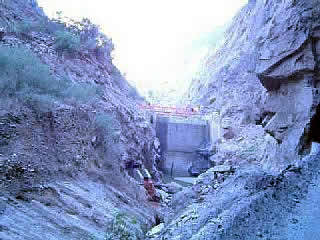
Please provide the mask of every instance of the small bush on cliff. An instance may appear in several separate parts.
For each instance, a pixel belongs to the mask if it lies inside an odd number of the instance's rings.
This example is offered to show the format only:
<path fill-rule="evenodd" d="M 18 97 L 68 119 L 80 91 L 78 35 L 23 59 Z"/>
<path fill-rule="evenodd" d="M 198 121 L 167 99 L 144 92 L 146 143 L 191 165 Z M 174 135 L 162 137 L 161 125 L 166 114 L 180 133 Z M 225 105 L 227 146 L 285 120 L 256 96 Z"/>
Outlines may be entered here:
<path fill-rule="evenodd" d="M 114 219 L 109 226 L 108 226 L 106 235 L 105 240 L 140 240 L 144 239 L 144 235 L 143 231 L 135 218 L 132 218 L 127 215 L 122 213 L 118 213 L 115 217 Z"/>
<path fill-rule="evenodd" d="M 17 33 L 23 36 L 29 36 L 33 32 L 39 32 L 48 34 L 54 37 L 55 41 L 54 45 L 55 49 L 61 53 L 64 52 L 72 53 L 89 51 L 93 54 L 95 54 L 98 60 L 104 60 L 109 57 L 111 52 L 114 48 L 114 46 L 110 38 L 109 38 L 101 32 L 99 26 L 92 23 L 89 19 L 85 18 L 80 21 L 76 21 L 67 17 L 63 17 L 61 12 L 57 12 L 58 17 L 55 19 L 50 19 L 46 17 L 41 17 L 35 21 L 30 19 L 24 19 L 11 24 L 8 31 Z"/>
<path fill-rule="evenodd" d="M 100 129 L 101 129 L 104 136 L 104 140 L 107 146 L 108 145 L 113 144 L 118 142 L 119 133 L 121 129 L 120 126 L 120 124 L 114 116 L 110 114 L 104 113 L 98 113 L 96 117 L 95 122 Z"/>
<path fill-rule="evenodd" d="M 100 60 L 110 57 L 110 53 L 114 48 L 114 46 L 110 38 L 109 38 L 101 32 L 99 26 L 92 23 L 89 19 L 85 18 L 80 21 L 76 21 L 72 19 L 68 18 L 63 18 L 60 12 L 58 18 L 58 19 L 51 20 L 59 24 L 65 26 L 64 31 L 56 32 L 53 34 L 56 38 L 58 42 L 63 45 L 76 46 L 76 48 L 71 47 L 71 50 L 72 51 L 77 51 L 81 52 L 88 51 L 96 55 L 96 57 Z M 66 47 L 64 49 L 70 50 L 70 48 Z"/>
<path fill-rule="evenodd" d="M 48 22 L 44 20 L 38 21 L 37 22 L 24 20 L 25 21 L 20 22 L 15 24 L 14 29 L 12 29 L 15 33 L 20 34 L 29 34 L 32 32 L 42 32 L 46 31 L 47 25 Z"/>
<path fill-rule="evenodd" d="M 0 46 L 0 97 L 5 98 L 15 97 L 37 110 L 46 111 L 50 110 L 53 106 L 55 101 L 62 101 L 68 98 L 73 98 L 79 101 L 86 101 L 91 98 L 98 97 L 98 88 L 90 85 L 73 84 L 68 78 L 56 78 L 52 75 L 48 66 L 42 63 L 40 59 L 32 53 L 32 51 L 26 48 L 18 47 L 10 48 L 12 47 Z"/>
<path fill-rule="evenodd" d="M 23 20 L 22 22 L 17 23 L 13 26 L 11 27 L 11 31 L 20 34 L 28 35 L 33 32 L 41 32 L 49 34 L 53 34 L 60 31 L 64 31 L 66 28 L 65 24 L 61 22 L 51 20 L 47 18 L 42 18 L 36 21 L 27 20 Z"/>
<path fill-rule="evenodd" d="M 119 162 L 121 158 L 121 155 L 125 152 L 125 148 L 124 144 L 120 140 L 120 132 L 121 134 L 120 122 L 110 113 L 98 113 L 96 116 L 95 123 L 97 127 L 98 137 L 99 135 L 97 145 L 101 146 L 103 150 L 103 154 L 101 156 L 104 160 L 104 166 L 111 171 L 116 175 L 120 174 Z"/>
<path fill-rule="evenodd" d="M 78 51 L 79 49 L 80 51 L 80 37 L 70 32 L 66 31 L 59 31 L 55 33 L 56 37 L 55 43 L 54 46 L 57 51 L 64 52 L 69 52 L 69 53 Z"/>
<path fill-rule="evenodd" d="M 70 82 L 63 80 L 54 79 L 50 72 L 49 67 L 41 62 L 30 50 L 20 47 L 13 48 L 7 47 L 0 47 L 0 74 L 1 78 L 0 85 L 0 91 L 2 96 L 15 96 L 30 93 L 42 95 L 60 96 L 63 95 L 63 91 L 69 86 Z"/>

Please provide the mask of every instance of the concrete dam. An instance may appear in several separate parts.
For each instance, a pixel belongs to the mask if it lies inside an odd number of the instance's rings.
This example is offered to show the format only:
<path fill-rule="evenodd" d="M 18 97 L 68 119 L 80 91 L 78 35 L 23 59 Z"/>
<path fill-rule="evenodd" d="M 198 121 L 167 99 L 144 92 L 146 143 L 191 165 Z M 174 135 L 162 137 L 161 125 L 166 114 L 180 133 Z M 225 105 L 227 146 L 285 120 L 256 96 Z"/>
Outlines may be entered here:
<path fill-rule="evenodd" d="M 160 115 L 156 117 L 155 126 L 156 134 L 160 142 L 161 150 L 161 158 L 160 167 L 165 173 L 175 177 L 187 177 L 198 174 L 211 167 L 210 164 L 208 150 L 212 141 L 210 138 L 210 128 L 208 121 L 197 118 L 183 118 Z"/>

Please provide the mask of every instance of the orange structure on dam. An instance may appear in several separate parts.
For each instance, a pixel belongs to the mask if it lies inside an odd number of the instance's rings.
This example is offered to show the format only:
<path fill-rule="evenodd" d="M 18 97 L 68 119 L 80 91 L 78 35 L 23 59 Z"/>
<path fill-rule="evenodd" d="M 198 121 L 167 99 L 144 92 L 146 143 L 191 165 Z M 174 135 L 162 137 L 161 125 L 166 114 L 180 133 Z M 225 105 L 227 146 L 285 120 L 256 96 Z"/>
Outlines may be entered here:
<path fill-rule="evenodd" d="M 143 105 L 139 105 L 140 108 L 146 110 L 152 111 L 158 114 L 163 115 L 169 115 L 187 117 L 196 115 L 200 115 L 200 108 L 198 107 L 173 107 L 157 105 L 149 104 L 145 104 Z"/>

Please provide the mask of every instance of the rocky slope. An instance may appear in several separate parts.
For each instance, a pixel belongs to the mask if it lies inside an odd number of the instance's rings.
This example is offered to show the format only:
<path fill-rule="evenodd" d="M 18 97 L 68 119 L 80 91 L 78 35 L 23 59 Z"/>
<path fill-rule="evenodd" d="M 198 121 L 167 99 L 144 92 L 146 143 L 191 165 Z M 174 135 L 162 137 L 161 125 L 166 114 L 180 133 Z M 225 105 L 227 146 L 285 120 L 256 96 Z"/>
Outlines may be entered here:
<path fill-rule="evenodd" d="M 273 175 L 264 171 L 255 165 L 243 166 L 232 175 L 228 175 L 223 182 L 217 185 L 213 174 L 207 173 L 201 176 L 202 180 L 191 188 L 177 194 L 173 198 L 172 205 L 174 212 L 158 235 L 151 239 L 190 239 L 194 240 L 198 239 L 205 240 L 214 239 L 218 240 L 237 239 L 256 239 L 289 240 L 294 239 L 305 240 L 319 237 L 318 225 L 320 221 L 318 213 L 318 208 L 314 203 L 318 201 L 319 193 L 317 186 L 319 180 L 319 154 L 309 156 L 295 166 L 291 166 L 277 174 Z"/>
<path fill-rule="evenodd" d="M 154 144 L 155 137 L 154 131 L 137 107 L 141 98 L 122 76 L 119 71 L 112 63 L 110 53 L 113 48 L 111 41 L 97 30 L 91 23 L 86 25 L 86 30 L 68 27 L 60 22 L 48 20 L 35 1 L 9 0 L 0 2 L 1 49 L 0 104 L 0 239 L 116 239 L 125 236 L 135 239 L 142 239 L 146 229 L 156 222 L 157 210 L 147 202 L 145 189 L 130 176 L 125 168 L 125 162 L 134 161 L 148 169 L 157 181 L 161 177 L 155 166 L 157 156 Z M 94 42 L 84 38 L 92 33 Z M 102 45 L 98 45 L 97 36 L 104 41 Z M 51 83 L 60 83 L 59 88 Z M 15 81 L 16 85 L 9 85 Z"/>
<path fill-rule="evenodd" d="M 319 58 L 320 50 L 319 23 L 320 6 L 317 0 L 296 1 L 255 0 L 248 3 L 234 19 L 225 36 L 225 44 L 206 62 L 205 71 L 200 78 L 193 81 L 187 98 L 195 103 L 204 105 L 218 133 L 218 153 L 211 160 L 218 164 L 230 164 L 237 167 L 236 173 L 223 177 L 218 181 L 212 169 L 201 175 L 198 181 L 193 187 L 175 195 L 172 202 L 173 212 L 160 232 L 151 239 L 277 239 L 283 240 L 319 238 L 318 225 L 320 221 L 317 207 L 310 211 L 317 201 L 319 191 L 316 186 L 319 180 L 319 149 L 315 142 L 319 142 L 320 133 L 317 124 L 319 117 Z"/>

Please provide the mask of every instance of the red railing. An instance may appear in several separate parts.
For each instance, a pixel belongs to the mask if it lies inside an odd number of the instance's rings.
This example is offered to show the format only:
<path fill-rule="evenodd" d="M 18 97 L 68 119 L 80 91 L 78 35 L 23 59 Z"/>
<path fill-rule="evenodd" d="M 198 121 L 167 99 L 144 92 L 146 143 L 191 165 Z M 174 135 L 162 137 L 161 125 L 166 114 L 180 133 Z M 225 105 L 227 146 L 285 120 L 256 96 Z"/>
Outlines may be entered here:
<path fill-rule="evenodd" d="M 189 116 L 200 115 L 200 113 L 199 108 L 193 107 L 179 107 L 181 108 L 175 107 L 162 106 L 156 105 L 147 104 L 143 105 L 140 105 L 140 108 L 146 110 L 152 111 L 158 113 L 158 114 L 167 115 L 182 116 L 187 117 Z"/>

